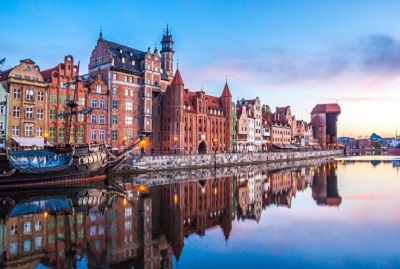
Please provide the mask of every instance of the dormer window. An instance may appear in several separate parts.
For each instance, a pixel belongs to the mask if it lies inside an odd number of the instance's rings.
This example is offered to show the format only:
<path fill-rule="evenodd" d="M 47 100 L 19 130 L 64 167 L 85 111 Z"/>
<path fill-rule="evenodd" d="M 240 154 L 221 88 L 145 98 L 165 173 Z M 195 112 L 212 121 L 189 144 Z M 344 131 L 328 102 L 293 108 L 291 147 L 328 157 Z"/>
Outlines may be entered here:
<path fill-rule="evenodd" d="M 124 62 L 125 64 L 125 58 L 124 57 L 121 59 L 123 64 Z"/>
<path fill-rule="evenodd" d="M 122 47 L 121 49 L 120 47 L 119 51 L 122 55 L 123 52 Z"/>
<path fill-rule="evenodd" d="M 133 56 L 133 54 L 134 53 L 130 52 L 130 56 Z"/>
<path fill-rule="evenodd" d="M 133 59 L 131 62 L 132 66 L 135 66 L 135 61 Z"/>

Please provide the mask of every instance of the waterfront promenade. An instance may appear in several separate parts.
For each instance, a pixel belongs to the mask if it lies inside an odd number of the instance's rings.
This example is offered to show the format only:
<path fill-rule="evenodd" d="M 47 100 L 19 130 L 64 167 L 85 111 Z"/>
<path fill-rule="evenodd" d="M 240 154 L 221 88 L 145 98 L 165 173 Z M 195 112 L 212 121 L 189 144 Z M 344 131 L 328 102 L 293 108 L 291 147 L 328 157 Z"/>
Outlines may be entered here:
<path fill-rule="evenodd" d="M 188 155 L 173 155 L 151 156 L 142 156 L 137 160 L 130 160 L 129 163 L 124 165 L 118 173 L 127 172 L 146 173 L 150 171 L 164 171 L 180 169 L 186 169 L 188 170 L 202 168 L 208 168 L 232 166 L 258 164 L 278 162 L 288 162 L 300 160 L 329 157 L 343 154 L 343 150 L 321 150 L 319 151 L 309 151 L 287 152 L 267 152 L 245 153 L 224 153 L 210 154 Z"/>

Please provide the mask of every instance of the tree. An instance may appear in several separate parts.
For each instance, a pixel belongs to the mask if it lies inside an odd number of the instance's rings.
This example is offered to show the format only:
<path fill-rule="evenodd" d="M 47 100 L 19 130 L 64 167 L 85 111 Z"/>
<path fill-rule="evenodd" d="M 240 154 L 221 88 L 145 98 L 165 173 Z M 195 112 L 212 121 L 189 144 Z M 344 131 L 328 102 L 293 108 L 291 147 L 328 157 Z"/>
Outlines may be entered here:
<path fill-rule="evenodd" d="M 377 141 L 376 140 L 373 144 L 373 148 L 376 149 L 381 149 L 382 145 L 381 146 L 381 142 Z"/>

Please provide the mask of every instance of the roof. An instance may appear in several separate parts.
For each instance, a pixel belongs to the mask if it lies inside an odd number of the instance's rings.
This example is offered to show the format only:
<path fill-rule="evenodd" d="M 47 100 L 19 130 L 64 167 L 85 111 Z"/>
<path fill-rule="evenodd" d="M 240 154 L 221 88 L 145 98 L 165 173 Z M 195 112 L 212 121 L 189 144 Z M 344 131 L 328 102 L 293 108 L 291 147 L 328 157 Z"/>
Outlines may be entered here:
<path fill-rule="evenodd" d="M 0 71 L 1 76 L 0 77 L 0 81 L 7 79 L 10 72 L 11 72 L 12 68 L 9 69 L 4 71 Z"/>
<path fill-rule="evenodd" d="M 232 97 L 229 87 L 227 83 L 226 81 L 226 83 L 223 90 L 221 97 Z"/>
<path fill-rule="evenodd" d="M 276 107 L 276 113 L 286 115 L 287 113 L 288 107 Z"/>
<path fill-rule="evenodd" d="M 131 59 L 140 60 L 144 58 L 146 53 L 142 51 L 133 48 L 117 43 L 109 41 L 103 39 L 104 41 L 107 45 L 112 53 L 112 54 L 114 61 L 114 67 L 117 68 L 134 72 L 141 72 L 140 66 L 138 64 L 132 65 L 131 63 Z M 124 64 L 123 62 L 122 64 L 122 57 L 126 59 Z M 120 53 L 120 49 L 122 49 L 122 53 Z M 132 57 L 131 55 L 132 52 Z"/>
<path fill-rule="evenodd" d="M 317 104 L 313 109 L 311 113 L 311 114 L 324 113 L 340 113 L 340 106 L 337 104 Z"/>
<path fill-rule="evenodd" d="M 51 79 L 52 74 L 55 70 L 57 73 L 58 69 L 58 66 L 42 71 L 41 72 L 42 75 L 44 80 L 47 81 L 45 80 Z"/>
<path fill-rule="evenodd" d="M 209 108 L 220 109 L 218 110 L 223 110 L 221 103 L 221 102 L 220 98 L 214 96 L 206 95 L 205 98 L 207 100 L 207 104 Z"/>
<path fill-rule="evenodd" d="M 175 73 L 175 75 L 172 81 L 171 85 L 184 85 L 183 81 L 180 74 L 179 69 L 177 69 Z"/>
<path fill-rule="evenodd" d="M 314 117 L 311 121 L 310 125 L 312 125 L 314 127 L 325 127 L 325 124 L 323 123 L 323 119 L 318 115 Z"/>
<path fill-rule="evenodd" d="M 69 211 L 73 210 L 72 209 L 71 201 L 67 197 L 63 197 L 53 196 L 54 197 L 49 197 L 31 198 L 26 200 L 22 203 L 16 204 L 11 210 L 9 216 L 12 217 L 22 216 L 32 214 L 37 214 L 45 212 Z"/>

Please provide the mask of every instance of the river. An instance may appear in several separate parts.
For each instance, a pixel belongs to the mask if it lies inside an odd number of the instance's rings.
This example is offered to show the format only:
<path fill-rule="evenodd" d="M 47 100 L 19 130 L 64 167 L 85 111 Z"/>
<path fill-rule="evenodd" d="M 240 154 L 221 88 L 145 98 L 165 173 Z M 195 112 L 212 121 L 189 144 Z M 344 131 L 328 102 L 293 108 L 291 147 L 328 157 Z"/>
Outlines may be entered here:
<path fill-rule="evenodd" d="M 147 178 L 133 176 L 111 178 L 106 182 L 91 182 L 4 191 L 0 192 L 0 268 L 250 268 L 400 268 L 400 177 L 398 171 L 399 159 L 388 156 L 352 156 L 333 160 L 313 160 L 306 162 L 275 166 L 252 166 L 179 173 L 158 173 Z"/>

